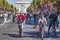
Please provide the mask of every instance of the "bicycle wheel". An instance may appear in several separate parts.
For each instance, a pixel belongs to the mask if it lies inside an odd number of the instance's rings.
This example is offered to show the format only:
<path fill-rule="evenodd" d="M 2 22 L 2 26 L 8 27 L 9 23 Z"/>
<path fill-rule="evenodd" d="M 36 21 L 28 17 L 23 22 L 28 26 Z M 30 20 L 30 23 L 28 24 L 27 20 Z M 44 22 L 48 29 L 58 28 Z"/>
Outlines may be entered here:
<path fill-rule="evenodd" d="M 22 28 L 20 24 L 19 31 L 19 36 L 22 36 Z"/>
<path fill-rule="evenodd" d="M 44 33 L 42 29 L 41 34 L 41 40 L 45 39 L 44 38 Z"/>

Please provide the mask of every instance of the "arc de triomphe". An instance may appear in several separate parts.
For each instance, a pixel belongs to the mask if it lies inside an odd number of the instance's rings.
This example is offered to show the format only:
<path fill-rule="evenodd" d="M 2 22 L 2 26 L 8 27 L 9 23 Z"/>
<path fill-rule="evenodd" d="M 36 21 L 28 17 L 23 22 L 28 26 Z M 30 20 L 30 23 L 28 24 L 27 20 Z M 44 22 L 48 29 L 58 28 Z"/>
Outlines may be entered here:
<path fill-rule="evenodd" d="M 29 4 L 28 0 L 16 0 L 16 7 L 19 11 L 20 12 L 21 11 L 25 13 L 26 13 L 26 9 L 28 8 L 30 4 Z"/>

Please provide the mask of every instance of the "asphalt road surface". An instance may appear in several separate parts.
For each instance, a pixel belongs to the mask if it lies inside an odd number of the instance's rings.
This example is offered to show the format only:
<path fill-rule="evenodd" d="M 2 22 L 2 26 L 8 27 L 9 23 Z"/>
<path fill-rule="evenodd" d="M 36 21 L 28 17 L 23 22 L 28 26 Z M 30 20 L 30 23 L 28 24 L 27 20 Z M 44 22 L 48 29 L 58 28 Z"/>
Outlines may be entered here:
<path fill-rule="evenodd" d="M 0 26 L 0 40 L 41 40 L 41 36 L 38 30 L 38 26 L 35 30 L 33 27 L 35 25 L 29 25 L 25 24 L 23 29 L 24 33 L 23 32 L 23 37 L 19 37 L 18 32 L 18 28 L 17 24 L 14 23 L 13 25 L 10 21 L 9 23 L 5 23 L 4 25 Z M 53 34 L 52 31 L 48 37 L 47 32 L 44 34 L 46 35 L 44 39 L 45 40 L 60 40 L 60 32 L 57 31 L 56 34 L 57 34 L 56 37 L 53 37 Z M 57 30 L 58 30 L 58 29 L 57 28 Z"/>

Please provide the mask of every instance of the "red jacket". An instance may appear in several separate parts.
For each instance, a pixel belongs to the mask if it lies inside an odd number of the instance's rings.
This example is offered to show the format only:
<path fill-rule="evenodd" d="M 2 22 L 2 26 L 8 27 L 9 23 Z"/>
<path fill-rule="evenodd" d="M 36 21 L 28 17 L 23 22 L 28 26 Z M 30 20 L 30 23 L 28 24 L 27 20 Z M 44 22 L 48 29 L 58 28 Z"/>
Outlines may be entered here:
<path fill-rule="evenodd" d="M 20 18 L 21 17 L 24 22 L 25 18 L 24 15 L 18 15 L 16 19 L 18 22 Z"/>

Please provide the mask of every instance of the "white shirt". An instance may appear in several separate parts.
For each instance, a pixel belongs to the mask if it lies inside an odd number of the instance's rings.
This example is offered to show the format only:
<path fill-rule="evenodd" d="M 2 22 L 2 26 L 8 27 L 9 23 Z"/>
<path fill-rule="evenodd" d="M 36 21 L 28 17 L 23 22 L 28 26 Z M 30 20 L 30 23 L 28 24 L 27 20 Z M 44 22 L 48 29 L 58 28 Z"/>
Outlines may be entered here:
<path fill-rule="evenodd" d="M 43 23 L 43 25 L 47 24 L 46 18 L 43 17 L 43 19 L 40 18 L 39 20 L 39 24 L 42 25 Z"/>
<path fill-rule="evenodd" d="M 60 22 L 60 14 L 58 17 L 58 22 Z"/>

